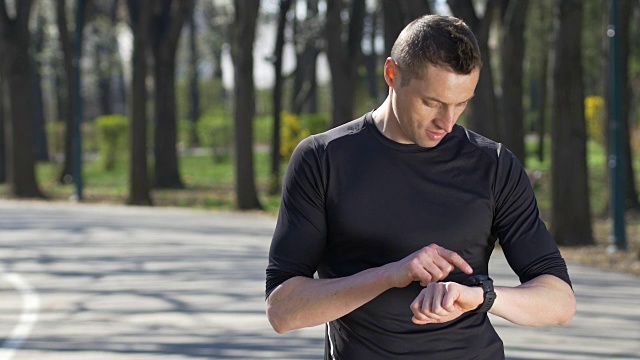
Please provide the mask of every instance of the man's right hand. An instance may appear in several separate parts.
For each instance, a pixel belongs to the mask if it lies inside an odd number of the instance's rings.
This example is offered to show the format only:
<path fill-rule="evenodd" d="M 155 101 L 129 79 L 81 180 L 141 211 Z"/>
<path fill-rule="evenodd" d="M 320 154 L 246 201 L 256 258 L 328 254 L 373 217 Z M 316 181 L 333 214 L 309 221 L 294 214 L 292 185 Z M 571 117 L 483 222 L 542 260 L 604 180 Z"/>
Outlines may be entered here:
<path fill-rule="evenodd" d="M 471 266 L 457 253 L 435 244 L 432 244 L 421 249 L 398 261 L 387 265 L 390 274 L 391 286 L 401 288 L 408 286 L 412 281 L 419 281 L 421 285 L 426 287 L 429 283 L 439 281 L 447 277 L 456 267 L 469 275 L 473 273 Z"/>

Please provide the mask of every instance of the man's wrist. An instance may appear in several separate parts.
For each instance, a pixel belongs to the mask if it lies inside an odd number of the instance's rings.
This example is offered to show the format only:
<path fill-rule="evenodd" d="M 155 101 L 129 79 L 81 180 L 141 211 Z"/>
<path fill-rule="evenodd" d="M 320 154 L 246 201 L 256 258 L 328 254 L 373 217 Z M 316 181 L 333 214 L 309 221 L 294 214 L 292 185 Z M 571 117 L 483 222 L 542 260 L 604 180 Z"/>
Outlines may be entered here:
<path fill-rule="evenodd" d="M 482 290 L 482 303 L 472 311 L 476 312 L 488 312 L 491 308 L 496 297 L 493 285 L 493 280 L 486 275 L 473 275 L 463 283 L 465 285 L 473 287 L 477 287 Z"/>
<path fill-rule="evenodd" d="M 473 300 L 472 306 L 466 311 L 473 311 L 480 307 L 484 302 L 484 292 L 482 288 L 477 286 L 473 286 L 469 288 L 473 291 L 474 296 L 473 297 L 474 302 Z"/>

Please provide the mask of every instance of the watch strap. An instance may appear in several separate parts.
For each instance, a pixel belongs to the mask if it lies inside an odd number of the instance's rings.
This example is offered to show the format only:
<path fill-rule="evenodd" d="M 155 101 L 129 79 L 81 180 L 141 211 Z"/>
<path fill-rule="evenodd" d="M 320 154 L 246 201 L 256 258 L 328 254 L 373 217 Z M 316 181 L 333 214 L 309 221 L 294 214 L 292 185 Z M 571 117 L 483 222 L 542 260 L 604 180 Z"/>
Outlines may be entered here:
<path fill-rule="evenodd" d="M 483 303 L 477 308 L 470 312 L 481 313 L 486 312 L 490 310 L 497 296 L 494 290 L 493 284 L 493 280 L 486 275 L 474 275 L 464 282 L 464 285 L 482 287 L 483 289 Z"/>

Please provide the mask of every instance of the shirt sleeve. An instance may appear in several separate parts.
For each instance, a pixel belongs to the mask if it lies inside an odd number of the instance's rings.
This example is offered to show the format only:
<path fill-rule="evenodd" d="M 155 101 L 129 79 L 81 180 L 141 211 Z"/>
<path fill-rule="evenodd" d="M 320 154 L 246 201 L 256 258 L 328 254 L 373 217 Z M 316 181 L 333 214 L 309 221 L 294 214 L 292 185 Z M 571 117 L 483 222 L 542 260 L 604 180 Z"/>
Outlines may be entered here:
<path fill-rule="evenodd" d="M 514 155 L 507 149 L 503 147 L 498 157 L 497 173 L 494 192 L 495 200 L 494 232 L 497 236 L 505 254 L 506 259 L 522 283 L 544 274 L 554 275 L 571 285 L 566 265 L 555 242 L 539 216 L 539 211 L 533 190 L 528 177 L 523 167 Z"/>
<path fill-rule="evenodd" d="M 292 277 L 301 276 L 312 278 L 325 251 L 326 239 L 327 234 L 325 212 L 325 189 L 322 168 L 313 136 L 302 141 L 295 150 L 290 161 L 283 181 L 282 198 L 276 227 L 269 252 L 269 263 L 266 270 L 266 294 L 267 298 L 276 287 Z"/>

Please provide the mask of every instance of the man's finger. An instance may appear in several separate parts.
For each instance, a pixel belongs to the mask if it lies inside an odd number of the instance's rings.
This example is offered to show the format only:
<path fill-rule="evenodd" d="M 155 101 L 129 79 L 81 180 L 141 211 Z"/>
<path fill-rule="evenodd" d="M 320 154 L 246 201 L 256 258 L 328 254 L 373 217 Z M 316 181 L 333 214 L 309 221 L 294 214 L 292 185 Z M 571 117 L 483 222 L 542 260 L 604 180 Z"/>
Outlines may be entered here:
<path fill-rule="evenodd" d="M 432 278 L 431 281 L 433 282 L 441 280 L 447 276 L 447 274 L 443 272 L 443 270 L 434 262 L 430 259 L 429 260 L 431 261 L 428 261 L 422 264 L 423 268 L 430 274 Z"/>
<path fill-rule="evenodd" d="M 472 274 L 473 270 L 469 264 L 457 253 L 443 248 L 438 249 L 438 253 L 450 263 L 464 272 L 468 274 Z"/>
<path fill-rule="evenodd" d="M 455 301 L 459 295 L 459 292 L 452 288 L 454 287 L 450 285 L 446 287 L 447 289 L 446 293 L 442 301 L 442 307 L 448 311 L 452 312 L 456 310 L 455 304 L 454 306 Z"/>
<path fill-rule="evenodd" d="M 445 287 L 440 284 L 436 284 L 434 287 L 432 296 L 431 297 L 431 301 L 430 312 L 437 315 L 442 316 L 447 316 L 448 312 L 442 305 L 443 299 L 445 295 Z"/>
<path fill-rule="evenodd" d="M 424 314 L 422 312 L 424 298 L 422 294 L 420 294 L 412 303 L 410 306 L 410 310 L 411 308 L 413 314 L 413 318 L 419 321 L 423 322 L 428 321 L 429 318 Z"/>
<path fill-rule="evenodd" d="M 421 286 L 427 287 L 426 286 L 433 281 L 433 278 L 431 274 L 425 269 L 421 266 L 416 266 L 412 271 L 412 275 L 414 279 L 420 281 Z"/>

